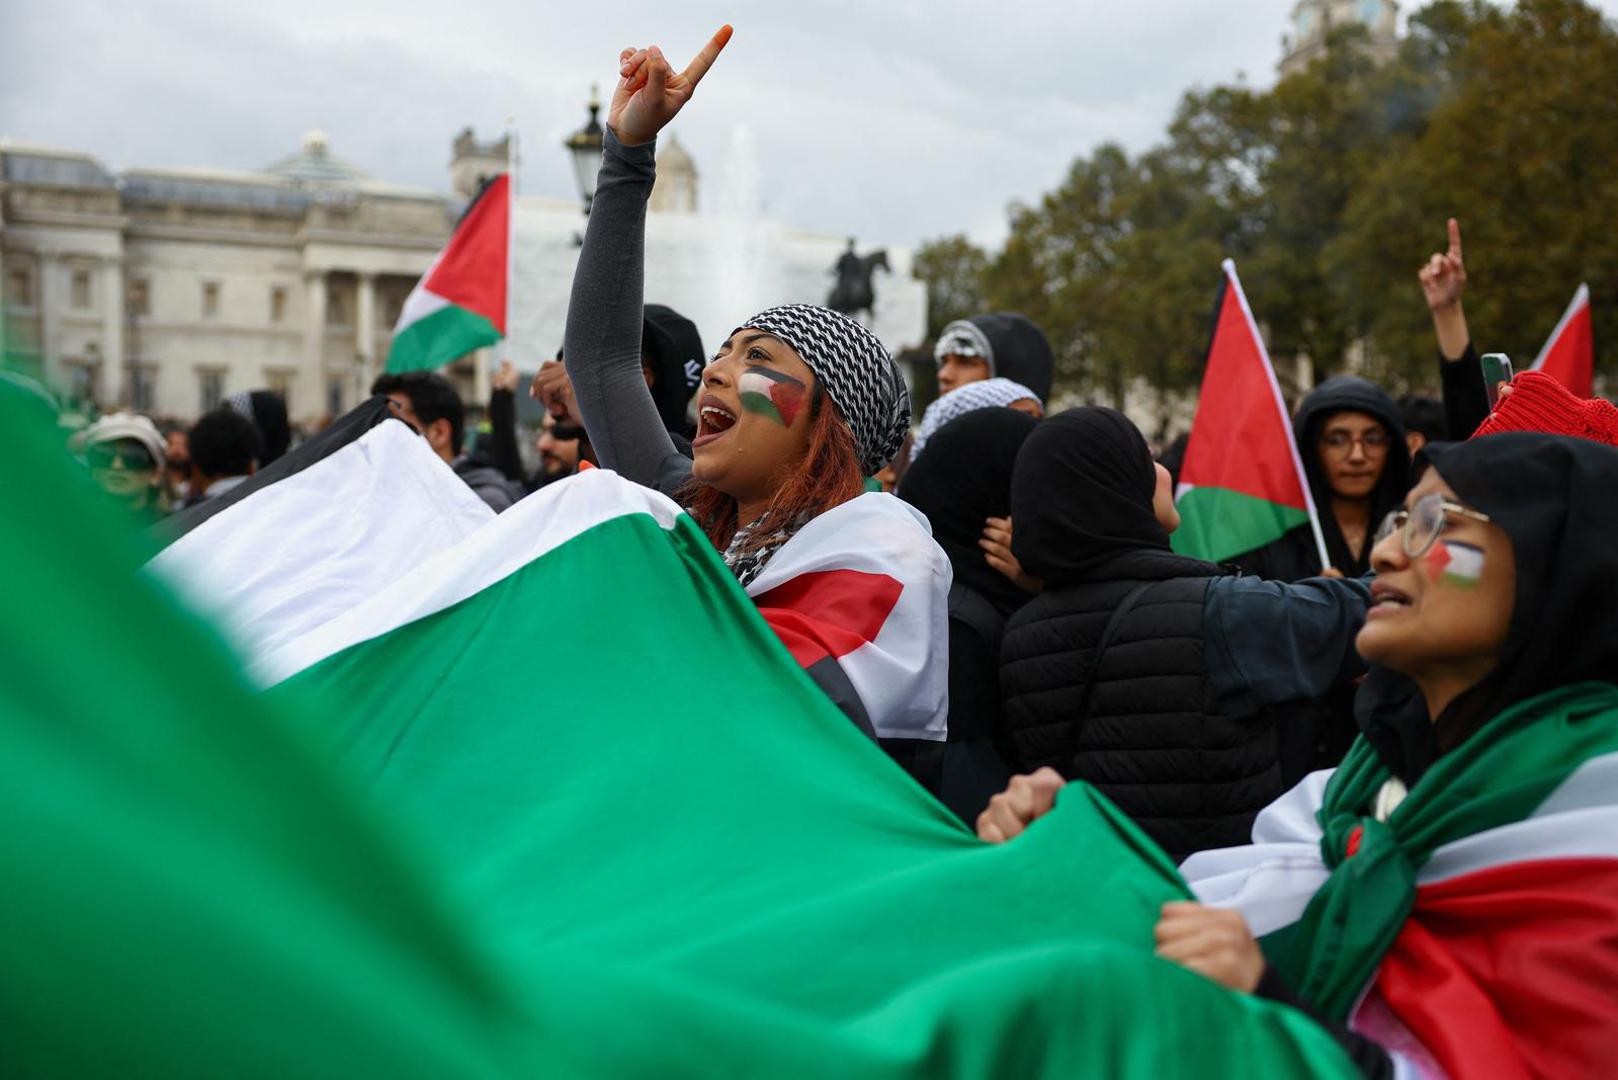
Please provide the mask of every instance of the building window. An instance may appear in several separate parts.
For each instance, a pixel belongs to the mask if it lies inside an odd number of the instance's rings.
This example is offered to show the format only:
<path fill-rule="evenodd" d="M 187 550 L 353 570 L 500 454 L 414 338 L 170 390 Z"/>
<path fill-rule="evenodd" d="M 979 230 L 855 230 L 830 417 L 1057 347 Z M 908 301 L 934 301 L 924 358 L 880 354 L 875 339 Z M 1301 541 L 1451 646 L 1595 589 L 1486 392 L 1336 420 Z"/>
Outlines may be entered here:
<path fill-rule="evenodd" d="M 66 371 L 68 378 L 67 395 L 72 402 L 83 404 L 94 403 L 97 372 L 97 366 L 92 362 L 84 360 L 70 360 L 66 361 Z"/>
<path fill-rule="evenodd" d="M 34 302 L 33 295 L 33 280 L 31 270 L 26 267 L 14 267 L 6 273 L 6 299 L 10 305 L 21 308 L 31 308 Z"/>
<path fill-rule="evenodd" d="M 285 320 L 288 295 L 287 288 L 279 286 L 271 288 L 270 299 L 270 322 L 275 323 L 281 323 Z"/>
<path fill-rule="evenodd" d="M 329 294 L 327 304 L 327 324 L 335 326 L 349 326 L 349 317 L 345 299 L 343 295 L 335 291 Z"/>
<path fill-rule="evenodd" d="M 386 327 L 396 327 L 402 312 L 404 298 L 394 293 L 385 300 L 385 311 Z"/>
<path fill-rule="evenodd" d="M 219 311 L 220 297 L 220 284 L 216 282 L 205 282 L 202 287 L 202 315 L 206 318 L 216 317 Z"/>
<path fill-rule="evenodd" d="M 344 387 L 345 379 L 340 376 L 329 376 L 326 382 L 326 411 L 330 416 L 335 417 L 343 414 Z"/>
<path fill-rule="evenodd" d="M 224 371 L 215 369 L 203 369 L 198 371 L 200 395 L 199 400 L 201 411 L 206 412 L 216 408 L 222 403 L 224 396 Z"/>
<path fill-rule="evenodd" d="M 129 316 L 148 316 L 150 312 L 150 286 L 148 281 L 144 279 L 134 279 L 129 282 L 127 296 L 127 311 Z"/>
<path fill-rule="evenodd" d="M 155 392 L 156 374 L 155 367 L 148 365 L 129 365 L 129 383 L 128 402 L 132 410 L 146 412 L 153 410 L 155 406 Z"/>
<path fill-rule="evenodd" d="M 70 304 L 73 309 L 80 310 L 89 309 L 92 305 L 91 282 L 91 276 L 89 271 L 84 269 L 75 269 L 71 272 L 70 285 Z"/>

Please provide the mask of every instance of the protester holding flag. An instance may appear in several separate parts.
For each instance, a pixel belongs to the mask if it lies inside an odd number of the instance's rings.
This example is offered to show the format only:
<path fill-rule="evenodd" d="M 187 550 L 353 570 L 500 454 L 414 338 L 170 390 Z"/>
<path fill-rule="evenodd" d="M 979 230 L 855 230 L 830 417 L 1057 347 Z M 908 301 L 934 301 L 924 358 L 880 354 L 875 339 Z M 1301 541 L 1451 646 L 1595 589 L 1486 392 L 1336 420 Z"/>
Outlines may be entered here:
<path fill-rule="evenodd" d="M 1605 540 L 1618 530 L 1618 450 L 1564 436 L 1512 433 L 1428 448 L 1432 468 L 1378 533 L 1374 608 L 1356 644 L 1373 666 L 1364 695 L 1365 733 L 1336 772 L 1313 775 L 1258 817 L 1250 845 L 1193 856 L 1181 869 L 1207 907 L 1170 904 L 1158 928 L 1159 953 L 1235 988 L 1295 1002 L 1362 1043 L 1373 1039 L 1404 1066 L 1398 1075 L 1606 1077 L 1618 1065 L 1618 683 L 1618 550 Z M 1014 837 L 1054 803 L 1060 782 L 1046 774 L 1016 778 L 980 830 L 989 840 Z"/>
<path fill-rule="evenodd" d="M 948 556 L 954 573 L 949 592 L 949 740 L 945 743 L 940 799 L 966 822 L 973 822 L 993 794 L 1003 789 L 1009 776 L 1004 750 L 994 744 L 1004 735 L 998 679 L 1000 648 L 1007 617 L 1032 598 L 1033 592 L 1017 585 L 994 565 L 982 539 L 986 520 L 1009 518 L 1012 472 L 1020 449 L 1039 421 L 1011 407 L 987 407 L 967 412 L 937 430 L 926 455 L 916 461 L 899 484 L 898 495 L 928 516 L 935 539 Z"/>
<path fill-rule="evenodd" d="M 731 37 L 724 26 L 682 73 L 673 71 L 658 48 L 625 50 L 604 136 L 604 158 L 569 305 L 563 353 L 577 406 L 601 465 L 672 496 L 686 507 L 794 656 L 854 721 L 917 772 L 946 736 L 948 560 L 928 536 L 925 518 L 890 495 L 863 492 L 864 480 L 893 458 L 910 423 L 909 396 L 897 367 L 878 339 L 857 321 L 829 309 L 799 304 L 771 308 L 740 323 L 704 370 L 692 459 L 675 448 L 643 375 L 642 358 L 645 213 L 655 174 L 655 135 L 679 112 Z"/>
<path fill-rule="evenodd" d="M 1330 563 L 1322 568 L 1311 525 L 1304 522 L 1263 547 L 1234 556 L 1231 561 L 1248 573 L 1275 580 L 1294 581 L 1318 575 L 1326 568 L 1354 578 L 1369 572 L 1370 537 L 1380 519 L 1395 506 L 1408 486 L 1409 456 L 1401 411 L 1392 399 L 1377 385 L 1353 375 L 1330 378 L 1305 397 L 1294 417 L 1293 430 L 1313 498 Z"/>
<path fill-rule="evenodd" d="M 1293 585 L 1228 574 L 1217 565 L 1170 551 L 1169 536 L 1179 524 L 1165 469 L 1152 461 L 1145 439 L 1124 415 L 1110 409 L 1085 406 L 1042 420 L 1019 453 L 1011 486 L 1012 549 L 1026 572 L 1044 580 L 1044 591 L 1009 617 L 1002 646 L 1000 679 L 1014 768 L 1027 773 L 1043 766 L 1096 785 L 1174 857 L 1244 840 L 1254 814 L 1298 779 L 1280 760 L 1279 740 L 1306 705 L 1363 671 L 1351 643 L 1364 618 L 1369 592 L 1364 581 L 1318 578 Z"/>

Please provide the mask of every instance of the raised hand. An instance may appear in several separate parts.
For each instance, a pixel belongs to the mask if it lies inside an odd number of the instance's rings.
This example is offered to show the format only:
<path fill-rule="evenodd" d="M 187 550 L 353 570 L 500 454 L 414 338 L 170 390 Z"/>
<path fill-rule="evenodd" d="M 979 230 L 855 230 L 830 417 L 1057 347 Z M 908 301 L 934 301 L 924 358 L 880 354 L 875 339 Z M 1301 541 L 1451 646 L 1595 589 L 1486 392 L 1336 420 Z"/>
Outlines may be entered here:
<path fill-rule="evenodd" d="M 620 76 L 609 107 L 608 124 L 622 143 L 629 146 L 647 142 L 669 123 L 694 94 L 695 89 L 732 36 L 732 27 L 727 24 L 719 29 L 683 71 L 675 73 L 658 47 L 624 49 L 620 56 Z"/>
<path fill-rule="evenodd" d="M 1004 843 L 1021 834 L 1032 822 L 1052 809 L 1057 794 L 1067 781 L 1052 768 L 1045 765 L 1031 774 L 1013 776 L 1004 792 L 994 795 L 976 821 L 976 830 L 980 839 L 990 843 Z"/>
<path fill-rule="evenodd" d="M 1456 219 L 1450 218 L 1448 222 L 1448 252 L 1443 254 L 1434 253 L 1417 274 L 1429 308 L 1435 312 L 1452 307 L 1460 301 L 1466 282 L 1459 225 Z"/>

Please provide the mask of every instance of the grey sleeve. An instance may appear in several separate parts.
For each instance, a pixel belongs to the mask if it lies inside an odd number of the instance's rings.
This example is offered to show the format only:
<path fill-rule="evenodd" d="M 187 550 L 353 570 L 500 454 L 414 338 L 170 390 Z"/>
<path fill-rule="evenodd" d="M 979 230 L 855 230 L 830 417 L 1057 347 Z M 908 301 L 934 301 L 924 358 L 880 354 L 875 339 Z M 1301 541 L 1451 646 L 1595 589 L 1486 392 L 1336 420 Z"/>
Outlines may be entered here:
<path fill-rule="evenodd" d="M 1355 650 L 1353 641 L 1364 621 L 1369 602 L 1369 579 L 1310 578 L 1293 584 L 1248 577 L 1226 577 L 1213 580 L 1205 602 L 1205 647 L 1209 681 L 1221 710 L 1233 716 L 1252 715 L 1265 706 L 1316 698 L 1365 672 L 1365 666 Z"/>
<path fill-rule="evenodd" d="M 564 334 L 564 358 L 583 424 L 601 465 L 643 485 L 671 494 L 690 476 L 691 461 L 678 452 L 663 425 L 642 372 L 641 347 L 644 295 L 644 233 L 647 202 L 655 177 L 655 141 L 632 147 L 624 147 L 609 128 L 604 135 L 604 156 L 573 281 Z"/>

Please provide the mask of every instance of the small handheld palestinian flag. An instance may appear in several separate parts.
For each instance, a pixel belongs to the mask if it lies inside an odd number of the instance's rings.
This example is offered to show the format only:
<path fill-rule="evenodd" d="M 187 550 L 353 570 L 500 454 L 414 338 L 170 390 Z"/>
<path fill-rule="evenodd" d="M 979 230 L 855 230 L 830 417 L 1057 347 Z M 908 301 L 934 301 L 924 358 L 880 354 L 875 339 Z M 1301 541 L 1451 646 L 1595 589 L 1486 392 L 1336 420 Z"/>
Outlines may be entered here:
<path fill-rule="evenodd" d="M 1529 370 L 1541 370 L 1555 378 L 1575 394 L 1583 398 L 1593 397 L 1594 347 L 1593 323 L 1588 284 L 1581 284 L 1565 312 Z"/>
<path fill-rule="evenodd" d="M 499 342 L 506 333 L 511 211 L 511 179 L 508 172 L 489 182 L 464 214 L 444 250 L 439 253 L 403 305 L 388 354 L 386 371 L 394 372 L 437 368 L 477 349 Z"/>
<path fill-rule="evenodd" d="M 1311 524 L 1322 568 L 1331 565 L 1280 387 L 1231 260 L 1226 260 L 1201 392 L 1176 493 L 1176 505 L 1183 521 L 1170 540 L 1176 551 L 1217 563 L 1271 542 L 1304 522 Z"/>

